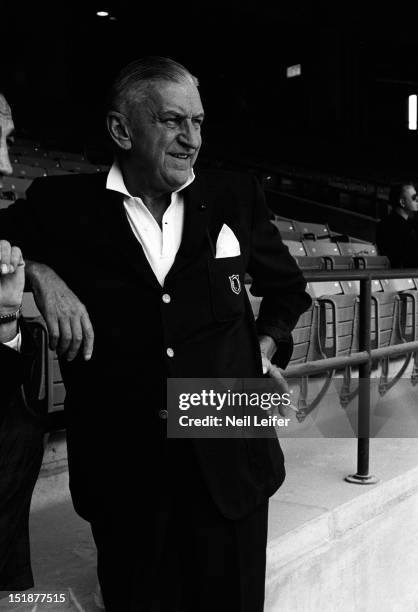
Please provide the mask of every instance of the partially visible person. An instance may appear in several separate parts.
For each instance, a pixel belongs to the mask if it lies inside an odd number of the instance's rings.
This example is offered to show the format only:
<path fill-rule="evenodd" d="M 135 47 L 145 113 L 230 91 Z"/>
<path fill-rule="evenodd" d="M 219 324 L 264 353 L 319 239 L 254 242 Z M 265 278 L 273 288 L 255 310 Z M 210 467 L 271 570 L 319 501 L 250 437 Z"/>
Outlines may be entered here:
<path fill-rule="evenodd" d="M 414 186 L 410 181 L 391 185 L 390 194 L 390 204 L 392 209 L 389 215 L 378 224 L 377 229 L 376 241 L 380 256 L 384 255 L 388 257 L 392 268 L 418 268 L 418 235 L 416 219 L 416 214 L 418 210 L 417 192 Z"/>
<path fill-rule="evenodd" d="M 30 560 L 29 529 L 29 513 L 32 494 L 40 470 L 43 454 L 44 421 L 28 403 L 33 373 L 33 367 L 37 346 L 20 318 L 20 312 L 24 287 L 24 263 L 20 249 L 4 240 L 0 240 L 0 448 L 0 599 L 5 592 L 26 590 L 34 586 Z M 0 189 L 2 176 L 11 174 L 12 170 L 9 158 L 8 147 L 13 130 L 13 123 L 10 108 L 4 97 L 0 93 Z"/>

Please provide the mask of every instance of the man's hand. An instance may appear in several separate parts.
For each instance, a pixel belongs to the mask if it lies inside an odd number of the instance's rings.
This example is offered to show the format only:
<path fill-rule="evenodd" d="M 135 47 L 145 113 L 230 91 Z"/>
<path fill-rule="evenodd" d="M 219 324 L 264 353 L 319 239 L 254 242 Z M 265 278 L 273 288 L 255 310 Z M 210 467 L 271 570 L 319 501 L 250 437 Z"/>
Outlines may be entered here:
<path fill-rule="evenodd" d="M 34 262 L 26 261 L 26 274 L 30 281 L 36 303 L 47 324 L 49 333 L 51 350 L 56 350 L 59 355 L 65 355 L 68 361 L 73 360 L 82 346 L 84 360 L 89 360 L 93 354 L 94 332 L 86 308 L 58 275 L 48 266 Z"/>
<path fill-rule="evenodd" d="M 25 266 L 21 252 L 19 248 L 15 246 L 12 247 L 6 240 L 0 240 L 0 315 L 10 314 L 17 311 L 21 305 L 23 294 L 25 280 L 24 267 Z"/>
<path fill-rule="evenodd" d="M 278 387 L 278 391 L 281 395 L 286 394 L 290 395 L 289 387 L 283 375 L 283 370 L 271 363 L 271 361 L 276 349 L 276 345 L 272 337 L 266 336 L 260 336 L 259 339 L 262 362 L 263 374 L 267 374 L 273 378 Z M 291 404 L 287 405 L 280 404 L 278 407 L 279 412 L 282 417 L 290 418 L 299 410 Z"/>

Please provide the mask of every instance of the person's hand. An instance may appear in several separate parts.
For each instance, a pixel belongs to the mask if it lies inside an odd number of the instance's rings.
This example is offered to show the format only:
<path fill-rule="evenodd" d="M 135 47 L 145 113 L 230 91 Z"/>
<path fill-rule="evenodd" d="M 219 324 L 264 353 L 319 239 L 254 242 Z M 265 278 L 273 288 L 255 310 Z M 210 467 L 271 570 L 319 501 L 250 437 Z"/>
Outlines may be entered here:
<path fill-rule="evenodd" d="M 49 334 L 51 350 L 56 350 L 59 355 L 65 356 L 68 361 L 73 360 L 81 348 L 85 360 L 89 360 L 93 354 L 94 332 L 86 308 L 60 277 L 48 266 L 34 262 L 26 261 L 27 275 L 30 281 L 36 304 L 44 318 L 46 322 Z"/>
<path fill-rule="evenodd" d="M 0 240 L 0 315 L 10 314 L 16 312 L 19 308 L 22 302 L 25 279 L 25 272 L 24 274 L 25 265 L 20 248 L 13 246 L 6 240 Z"/>
<path fill-rule="evenodd" d="M 273 378 L 280 394 L 288 394 L 290 399 L 290 391 L 283 374 L 283 370 L 270 362 L 276 350 L 276 345 L 273 339 L 269 336 L 260 336 L 259 339 L 263 373 L 268 375 Z M 290 403 L 287 406 L 282 404 L 278 405 L 278 410 L 281 416 L 284 417 L 291 418 L 299 410 Z"/>
<path fill-rule="evenodd" d="M 283 375 L 283 370 L 270 362 L 266 357 L 262 355 L 263 373 L 268 375 L 273 378 L 278 388 L 278 392 L 281 395 L 287 394 L 290 399 L 291 396 L 289 387 Z M 292 418 L 298 410 L 293 404 L 289 403 L 288 405 L 280 404 L 278 406 L 278 411 L 282 417 Z"/>

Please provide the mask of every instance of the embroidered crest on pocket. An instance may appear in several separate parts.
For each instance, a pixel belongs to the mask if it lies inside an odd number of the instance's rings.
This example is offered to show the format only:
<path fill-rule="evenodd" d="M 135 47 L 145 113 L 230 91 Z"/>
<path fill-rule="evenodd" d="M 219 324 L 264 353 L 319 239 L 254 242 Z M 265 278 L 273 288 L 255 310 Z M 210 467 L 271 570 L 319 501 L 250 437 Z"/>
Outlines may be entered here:
<path fill-rule="evenodd" d="M 229 276 L 232 291 L 236 294 L 240 294 L 241 290 L 241 286 L 240 279 L 238 274 L 236 274 Z"/>

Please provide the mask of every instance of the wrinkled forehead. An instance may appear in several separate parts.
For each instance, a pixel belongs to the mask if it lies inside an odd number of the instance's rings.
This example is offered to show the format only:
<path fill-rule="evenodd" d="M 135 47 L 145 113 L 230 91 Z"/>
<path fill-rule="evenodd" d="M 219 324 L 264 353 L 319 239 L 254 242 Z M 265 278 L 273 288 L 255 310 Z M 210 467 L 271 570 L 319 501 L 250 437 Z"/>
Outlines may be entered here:
<path fill-rule="evenodd" d="M 159 110 L 176 109 L 190 110 L 195 113 L 202 113 L 203 110 L 198 89 L 191 79 L 184 79 L 180 81 L 170 81 L 164 80 L 150 81 L 144 89 L 144 97 L 146 102 Z"/>

